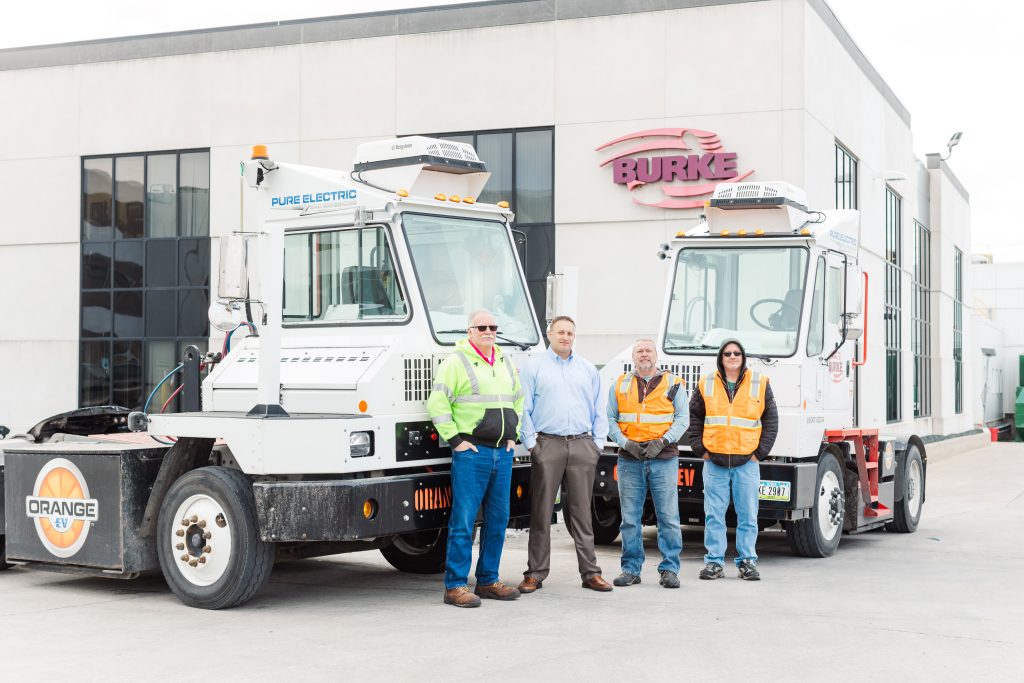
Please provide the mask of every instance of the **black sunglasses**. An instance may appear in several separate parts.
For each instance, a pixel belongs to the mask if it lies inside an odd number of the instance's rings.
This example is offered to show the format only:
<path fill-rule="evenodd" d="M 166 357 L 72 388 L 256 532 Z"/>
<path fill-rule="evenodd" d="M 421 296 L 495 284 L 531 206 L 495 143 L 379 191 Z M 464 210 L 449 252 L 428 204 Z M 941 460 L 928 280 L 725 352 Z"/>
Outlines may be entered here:
<path fill-rule="evenodd" d="M 498 325 L 475 325 L 477 326 L 472 326 L 468 329 L 475 329 L 481 332 L 489 331 L 493 332 L 497 332 L 499 328 Z"/>
<path fill-rule="evenodd" d="M 722 353 L 723 357 L 740 357 L 744 354 L 739 351 L 725 351 Z"/>

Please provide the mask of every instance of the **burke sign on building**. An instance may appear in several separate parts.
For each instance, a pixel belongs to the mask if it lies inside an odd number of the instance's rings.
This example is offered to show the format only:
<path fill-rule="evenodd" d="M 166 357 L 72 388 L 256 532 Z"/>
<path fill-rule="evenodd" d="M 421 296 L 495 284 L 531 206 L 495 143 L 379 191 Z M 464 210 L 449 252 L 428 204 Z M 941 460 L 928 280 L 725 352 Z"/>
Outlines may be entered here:
<path fill-rule="evenodd" d="M 662 183 L 660 188 L 665 197 L 653 197 L 659 201 L 645 201 L 634 195 L 633 201 L 638 204 L 662 208 L 695 208 L 703 205 L 703 197 L 712 193 L 715 186 L 723 182 L 737 182 L 752 174 L 753 170 L 743 172 L 737 171 L 737 153 L 724 151 L 717 133 L 687 128 L 663 128 L 640 131 L 625 135 L 598 146 L 596 152 L 620 144 L 619 152 L 601 162 L 600 166 L 612 165 L 613 182 L 626 186 L 632 192 L 651 183 Z M 687 141 L 687 137 L 694 141 L 702 153 L 647 155 L 653 152 L 694 152 L 694 148 Z M 632 142 L 628 147 L 621 143 Z M 692 181 L 708 181 L 697 184 Z"/>

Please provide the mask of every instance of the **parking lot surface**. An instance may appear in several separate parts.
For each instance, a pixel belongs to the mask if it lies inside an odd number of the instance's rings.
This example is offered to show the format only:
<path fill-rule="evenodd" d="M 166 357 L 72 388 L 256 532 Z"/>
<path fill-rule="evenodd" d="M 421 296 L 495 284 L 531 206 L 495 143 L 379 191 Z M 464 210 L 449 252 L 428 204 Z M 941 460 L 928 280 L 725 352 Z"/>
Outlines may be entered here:
<path fill-rule="evenodd" d="M 1024 654 L 1024 444 L 995 444 L 928 464 L 927 500 L 920 526 L 915 534 L 870 533 L 844 537 L 835 556 L 818 560 L 793 557 L 781 531 L 765 531 L 758 541 L 762 582 L 742 582 L 729 566 L 726 579 L 704 583 L 696 578 L 702 563 L 702 528 L 685 527 L 681 590 L 659 587 L 654 528 L 645 530 L 647 555 L 642 584 L 601 595 L 581 588 L 571 541 L 561 524 L 553 530 L 552 573 L 541 591 L 510 603 L 486 601 L 480 609 L 460 610 L 442 604 L 441 577 L 400 574 L 375 551 L 279 564 L 263 591 L 248 606 L 216 613 L 181 606 L 159 578 L 121 581 L 77 577 L 19 568 L 0 573 L 0 681 L 36 681 L 71 675 L 76 681 L 145 680 L 395 680 L 668 680 L 746 676 L 784 680 L 1022 680 Z M 527 534 L 510 532 L 502 564 L 503 579 L 518 583 L 526 563 Z M 618 545 L 598 548 L 598 559 L 608 580 L 618 573 Z"/>

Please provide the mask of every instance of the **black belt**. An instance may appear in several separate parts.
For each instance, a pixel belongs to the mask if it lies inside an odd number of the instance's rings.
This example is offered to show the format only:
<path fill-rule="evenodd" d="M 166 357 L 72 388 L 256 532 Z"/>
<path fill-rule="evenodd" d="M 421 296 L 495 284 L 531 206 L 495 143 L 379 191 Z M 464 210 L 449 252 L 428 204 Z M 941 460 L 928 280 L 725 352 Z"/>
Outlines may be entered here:
<path fill-rule="evenodd" d="M 571 435 L 560 435 L 538 432 L 539 436 L 556 439 L 560 439 L 568 441 L 587 438 L 592 438 L 591 433 L 586 433 Z"/>

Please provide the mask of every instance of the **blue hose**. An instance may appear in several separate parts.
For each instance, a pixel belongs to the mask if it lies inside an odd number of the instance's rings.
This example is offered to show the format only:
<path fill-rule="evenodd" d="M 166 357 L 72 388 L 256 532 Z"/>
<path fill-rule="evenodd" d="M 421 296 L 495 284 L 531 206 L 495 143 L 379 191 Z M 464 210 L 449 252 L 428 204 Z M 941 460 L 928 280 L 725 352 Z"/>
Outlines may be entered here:
<path fill-rule="evenodd" d="M 143 413 L 148 415 L 148 408 L 152 400 L 160 388 L 167 380 L 184 367 L 184 363 L 181 363 L 164 376 L 164 378 L 158 383 L 149 396 L 146 401 L 143 408 Z"/>

